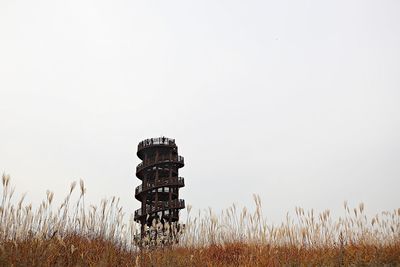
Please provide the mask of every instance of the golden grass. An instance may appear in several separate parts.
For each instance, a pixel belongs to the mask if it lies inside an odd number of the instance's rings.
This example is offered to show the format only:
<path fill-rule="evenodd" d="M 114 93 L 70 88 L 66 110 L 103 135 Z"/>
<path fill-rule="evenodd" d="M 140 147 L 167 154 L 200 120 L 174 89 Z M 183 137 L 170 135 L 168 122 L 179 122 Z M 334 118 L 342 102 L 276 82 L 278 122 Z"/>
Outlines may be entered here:
<path fill-rule="evenodd" d="M 336 220 L 332 219 L 328 210 L 316 215 L 313 210 L 305 211 L 301 208 L 296 208 L 296 215 L 293 219 L 288 215 L 281 225 L 269 225 L 262 214 L 261 201 L 258 196 L 254 196 L 256 207 L 255 212 L 251 213 L 245 208 L 240 210 L 234 205 L 217 216 L 211 209 L 192 217 L 189 205 L 187 221 L 180 226 L 180 232 L 177 225 L 164 225 L 154 222 L 152 227 L 146 229 L 148 233 L 144 239 L 139 238 L 139 226 L 134 222 L 132 213 L 127 220 L 117 198 L 102 200 L 99 206 L 85 206 L 85 184 L 80 180 L 78 199 L 72 203 L 71 197 L 76 187 L 76 182 L 72 183 L 64 200 L 59 207 L 52 207 L 54 195 L 48 191 L 46 198 L 35 211 L 30 204 L 24 204 L 24 195 L 17 202 L 13 201 L 14 190 L 10 187 L 10 176 L 2 175 L 3 192 L 0 209 L 0 266 L 282 266 L 400 266 L 400 209 L 382 213 L 371 218 L 365 216 L 363 203 L 353 210 L 344 203 L 345 216 Z"/>

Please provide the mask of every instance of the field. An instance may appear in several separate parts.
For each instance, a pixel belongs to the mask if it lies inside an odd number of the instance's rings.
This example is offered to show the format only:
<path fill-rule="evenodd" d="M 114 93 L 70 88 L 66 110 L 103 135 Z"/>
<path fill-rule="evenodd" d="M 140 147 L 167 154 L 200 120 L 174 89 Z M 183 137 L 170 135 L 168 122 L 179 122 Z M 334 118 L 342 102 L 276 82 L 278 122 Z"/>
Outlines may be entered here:
<path fill-rule="evenodd" d="M 102 200 L 99 206 L 85 204 L 85 187 L 82 180 L 77 190 L 76 183 L 72 183 L 62 204 L 58 207 L 53 207 L 53 192 L 47 192 L 47 197 L 36 210 L 24 201 L 24 196 L 14 201 L 14 191 L 10 184 L 10 177 L 4 174 L 2 178 L 3 190 L 0 211 L 0 266 L 283 266 L 400 266 L 400 209 L 381 213 L 371 218 L 366 217 L 362 202 L 357 208 L 351 208 L 344 202 L 345 216 L 336 220 L 332 219 L 328 210 L 319 214 L 299 208 L 295 209 L 295 218 L 287 216 L 285 222 L 279 225 L 268 225 L 262 213 L 260 197 L 254 195 L 256 210 L 251 213 L 245 208 L 239 211 L 234 205 L 217 216 L 212 210 L 192 216 L 191 207 L 187 207 L 189 215 L 187 220 L 179 225 L 164 225 L 156 222 L 148 229 L 146 238 L 139 238 L 139 226 L 133 220 L 133 214 L 127 220 L 117 198 Z M 73 202 L 71 195 L 79 190 L 77 200 Z"/>

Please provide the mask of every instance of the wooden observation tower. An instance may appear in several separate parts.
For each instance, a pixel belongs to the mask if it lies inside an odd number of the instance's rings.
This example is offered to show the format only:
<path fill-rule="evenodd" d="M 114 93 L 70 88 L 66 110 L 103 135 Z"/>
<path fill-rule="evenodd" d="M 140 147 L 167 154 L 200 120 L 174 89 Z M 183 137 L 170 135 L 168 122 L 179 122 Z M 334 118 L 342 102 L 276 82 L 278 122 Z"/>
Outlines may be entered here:
<path fill-rule="evenodd" d="M 149 226 L 152 224 L 153 219 L 159 219 L 162 223 L 169 222 L 176 222 L 179 218 L 179 210 L 185 208 L 185 203 L 183 199 L 179 199 L 179 188 L 184 187 L 184 179 L 178 175 L 178 169 L 184 166 L 184 158 L 178 155 L 178 149 L 174 139 L 163 137 L 158 138 L 152 138 L 144 140 L 138 144 L 137 156 L 143 161 L 136 167 L 136 176 L 143 182 L 135 190 L 135 198 L 141 202 L 141 208 L 135 211 L 134 216 L 135 221 L 141 222 L 142 235 L 146 224 Z"/>

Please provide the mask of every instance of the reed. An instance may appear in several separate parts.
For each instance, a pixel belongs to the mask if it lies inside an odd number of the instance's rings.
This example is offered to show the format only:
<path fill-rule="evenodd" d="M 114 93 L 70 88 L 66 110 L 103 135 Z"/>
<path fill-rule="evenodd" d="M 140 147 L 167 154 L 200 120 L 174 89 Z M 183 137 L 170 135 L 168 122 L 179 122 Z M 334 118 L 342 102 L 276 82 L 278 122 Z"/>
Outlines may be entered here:
<path fill-rule="evenodd" d="M 288 213 L 284 221 L 278 225 L 269 224 L 262 213 L 261 197 L 254 195 L 255 209 L 250 213 L 247 208 L 239 209 L 234 204 L 219 214 L 215 214 L 211 209 L 192 215 L 192 206 L 187 207 L 187 220 L 180 224 L 164 224 L 154 221 L 152 227 L 146 227 L 146 235 L 141 239 L 139 231 L 140 227 L 133 219 L 133 214 L 126 215 L 119 203 L 119 198 L 102 199 L 99 205 L 86 205 L 85 198 L 86 189 L 83 180 L 80 180 L 77 200 L 73 204 L 72 199 L 77 183 L 73 182 L 70 186 L 66 196 L 59 207 L 53 207 L 54 193 L 47 191 L 45 200 L 35 209 L 28 203 L 24 203 L 25 195 L 21 196 L 18 201 L 14 200 L 14 190 L 10 183 L 10 176 L 3 174 L 2 179 L 3 186 L 0 210 L 0 265 L 35 266 L 269 266 L 292 265 L 342 266 L 357 265 L 393 266 L 400 265 L 400 209 L 383 212 L 369 219 L 365 214 L 363 202 L 353 209 L 344 203 L 345 216 L 333 220 L 329 209 L 317 214 L 314 210 L 307 211 L 299 207 L 295 208 L 295 213 L 293 217 Z"/>

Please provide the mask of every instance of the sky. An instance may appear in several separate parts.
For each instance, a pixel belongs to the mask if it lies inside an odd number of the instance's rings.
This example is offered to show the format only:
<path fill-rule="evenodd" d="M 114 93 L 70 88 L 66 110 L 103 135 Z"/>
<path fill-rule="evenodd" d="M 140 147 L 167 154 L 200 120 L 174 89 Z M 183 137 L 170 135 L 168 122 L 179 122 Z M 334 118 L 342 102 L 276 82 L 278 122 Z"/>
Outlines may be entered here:
<path fill-rule="evenodd" d="M 27 192 L 27 201 L 38 204 L 46 195 L 46 190 L 52 190 L 60 203 L 66 195 L 71 181 L 84 179 L 87 189 L 86 203 L 99 203 L 103 197 L 119 196 L 125 212 L 131 213 L 141 205 L 134 197 L 134 189 L 141 183 L 135 176 L 135 166 L 141 162 L 136 156 L 137 144 L 143 139 L 161 136 L 174 137 L 186 164 L 180 171 L 186 184 L 179 196 L 196 209 L 212 208 L 217 213 L 233 204 L 253 208 L 253 193 L 261 197 L 264 215 L 273 222 L 279 222 L 297 206 L 318 211 L 328 209 L 342 216 L 344 200 L 352 207 L 364 201 L 368 215 L 400 207 L 400 4 L 398 0 L 275 1 L 209 1 L 55 0 L 0 0 L 0 171 L 9 174 L 17 195 Z"/>

